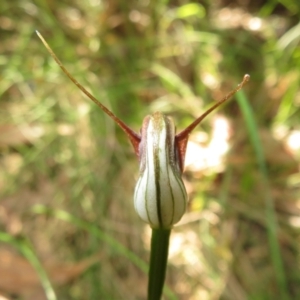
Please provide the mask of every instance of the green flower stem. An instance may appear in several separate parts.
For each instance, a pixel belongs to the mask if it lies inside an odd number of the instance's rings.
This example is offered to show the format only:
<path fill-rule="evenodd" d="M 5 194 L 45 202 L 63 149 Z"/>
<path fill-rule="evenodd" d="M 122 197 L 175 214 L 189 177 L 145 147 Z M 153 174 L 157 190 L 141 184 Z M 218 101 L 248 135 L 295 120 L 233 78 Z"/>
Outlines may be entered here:
<path fill-rule="evenodd" d="M 152 229 L 151 245 L 150 264 L 149 274 L 148 293 L 148 300 L 157 300 L 161 299 L 164 284 L 167 265 L 169 244 L 171 229 Z"/>

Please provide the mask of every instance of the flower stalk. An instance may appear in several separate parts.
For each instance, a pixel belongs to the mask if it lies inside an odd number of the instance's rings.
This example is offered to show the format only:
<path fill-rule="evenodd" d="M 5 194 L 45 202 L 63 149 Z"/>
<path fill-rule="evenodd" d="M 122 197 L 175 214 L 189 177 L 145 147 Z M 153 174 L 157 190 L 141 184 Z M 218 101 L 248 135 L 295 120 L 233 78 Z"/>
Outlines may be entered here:
<path fill-rule="evenodd" d="M 169 241 L 170 237 L 171 229 L 163 229 L 159 228 L 157 229 L 152 229 L 151 245 L 150 260 L 149 277 L 148 286 L 148 300 L 156 300 L 160 299 L 162 294 L 164 285 L 167 265 L 169 245 Z"/>

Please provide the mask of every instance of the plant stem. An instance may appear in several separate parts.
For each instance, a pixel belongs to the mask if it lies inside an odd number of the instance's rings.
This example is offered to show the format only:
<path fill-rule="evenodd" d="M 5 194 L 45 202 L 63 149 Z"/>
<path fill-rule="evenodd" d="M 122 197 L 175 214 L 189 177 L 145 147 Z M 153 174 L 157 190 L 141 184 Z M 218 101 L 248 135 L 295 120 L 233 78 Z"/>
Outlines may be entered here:
<path fill-rule="evenodd" d="M 149 274 L 148 291 L 148 300 L 157 300 L 161 299 L 165 278 L 168 257 L 169 241 L 170 237 L 171 229 L 152 229 L 151 245 L 150 264 Z"/>

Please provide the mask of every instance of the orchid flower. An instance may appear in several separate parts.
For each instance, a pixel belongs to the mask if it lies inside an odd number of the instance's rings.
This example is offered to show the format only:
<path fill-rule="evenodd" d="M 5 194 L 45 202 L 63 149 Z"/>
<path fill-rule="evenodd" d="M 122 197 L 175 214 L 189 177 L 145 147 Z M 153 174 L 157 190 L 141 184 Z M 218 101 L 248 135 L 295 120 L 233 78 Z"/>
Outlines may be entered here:
<path fill-rule="evenodd" d="M 187 193 L 182 178 L 186 149 L 189 136 L 193 130 L 205 117 L 240 90 L 249 80 L 250 76 L 246 74 L 240 84 L 233 90 L 226 95 L 223 99 L 216 103 L 181 132 L 176 134 L 173 120 L 160 112 L 156 112 L 144 118 L 140 134 L 136 133 L 91 94 L 70 74 L 57 57 L 39 32 L 37 30 L 37 34 L 51 55 L 63 71 L 80 90 L 86 95 L 120 127 L 128 137 L 139 160 L 140 167 L 139 176 L 136 185 L 134 195 L 134 206 L 136 211 L 140 218 L 151 226 L 152 230 L 151 251 L 149 276 L 148 293 L 148 299 L 155 300 L 160 299 L 164 283 L 167 262 L 169 239 L 171 230 L 174 224 L 179 222 L 186 210 L 187 200 Z"/>

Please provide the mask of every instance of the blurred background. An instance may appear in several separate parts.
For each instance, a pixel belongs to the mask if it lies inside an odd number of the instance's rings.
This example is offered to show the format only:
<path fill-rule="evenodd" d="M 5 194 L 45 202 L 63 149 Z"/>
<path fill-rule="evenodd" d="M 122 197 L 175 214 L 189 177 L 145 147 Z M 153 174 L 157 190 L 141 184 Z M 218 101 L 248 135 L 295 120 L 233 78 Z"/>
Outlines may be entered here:
<path fill-rule="evenodd" d="M 188 147 L 184 179 L 190 199 L 187 213 L 172 233 L 165 299 L 221 299 L 225 300 L 300 299 L 300 177 L 299 173 L 300 151 L 300 95 L 299 91 L 300 69 L 300 2 L 296 0 L 267 1 L 255 0 L 222 1 L 148 0 L 133 1 L 111 0 L 64 1 L 47 0 L 3 0 L 0 5 L 0 260 L 0 299 L 146 299 L 150 230 L 137 216 L 133 207 L 133 192 L 138 173 L 138 161 L 124 133 L 66 77 L 55 63 L 35 33 L 36 28 L 43 35 L 65 66 L 81 84 L 138 133 L 145 115 L 158 110 L 173 117 L 179 131 L 236 86 L 247 72 L 252 79 L 241 92 L 211 115 L 192 133 Z"/>

